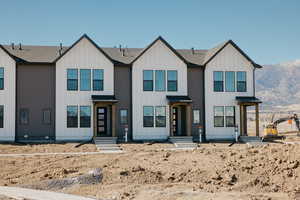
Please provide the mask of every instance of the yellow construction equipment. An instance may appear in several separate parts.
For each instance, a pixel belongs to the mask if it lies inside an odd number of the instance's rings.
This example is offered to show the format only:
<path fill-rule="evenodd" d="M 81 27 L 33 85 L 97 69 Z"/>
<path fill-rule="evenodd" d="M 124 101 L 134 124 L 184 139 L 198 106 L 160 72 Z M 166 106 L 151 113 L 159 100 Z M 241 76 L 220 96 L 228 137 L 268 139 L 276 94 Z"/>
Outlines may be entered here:
<path fill-rule="evenodd" d="M 283 137 L 279 135 L 277 128 L 278 124 L 282 123 L 286 121 L 288 121 L 290 124 L 292 120 L 294 120 L 297 128 L 298 130 L 298 136 L 300 132 L 300 128 L 299 119 L 297 115 L 298 114 L 293 114 L 292 116 L 288 116 L 288 117 L 281 118 L 267 125 L 266 126 L 264 130 L 264 137 L 262 138 L 278 138 Z M 274 115 L 272 118 L 272 122 L 273 120 Z"/>

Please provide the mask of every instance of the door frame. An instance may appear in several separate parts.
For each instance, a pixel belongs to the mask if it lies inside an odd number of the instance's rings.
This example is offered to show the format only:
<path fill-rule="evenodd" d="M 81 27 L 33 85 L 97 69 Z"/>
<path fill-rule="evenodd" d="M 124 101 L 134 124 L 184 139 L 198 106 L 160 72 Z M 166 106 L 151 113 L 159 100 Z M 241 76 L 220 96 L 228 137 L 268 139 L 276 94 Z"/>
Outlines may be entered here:
<path fill-rule="evenodd" d="M 108 107 L 104 106 L 98 106 L 96 109 L 96 136 L 99 137 L 106 137 L 110 136 L 110 133 L 108 131 Z M 104 125 L 100 127 L 104 127 L 104 132 L 100 132 L 99 132 L 98 127 L 99 129 L 99 123 L 98 125 L 99 119 L 99 115 L 98 110 L 100 109 L 104 109 L 103 116 L 104 114 L 104 120 L 103 118 L 104 124 Z M 101 135 L 100 133 L 101 133 L 103 134 Z M 102 119 L 101 120 L 102 122 Z"/>

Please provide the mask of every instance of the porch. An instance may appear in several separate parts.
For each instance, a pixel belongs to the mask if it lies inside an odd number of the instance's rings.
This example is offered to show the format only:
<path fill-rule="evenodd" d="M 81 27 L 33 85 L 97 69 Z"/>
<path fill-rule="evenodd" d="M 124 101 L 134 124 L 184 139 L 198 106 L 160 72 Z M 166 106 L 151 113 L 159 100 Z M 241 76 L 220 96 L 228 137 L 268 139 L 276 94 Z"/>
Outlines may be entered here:
<path fill-rule="evenodd" d="M 94 123 L 93 131 L 94 139 L 98 140 L 110 138 L 116 138 L 116 106 L 115 104 L 119 101 L 112 95 L 92 95 L 93 107 L 93 125 Z"/>
<path fill-rule="evenodd" d="M 255 135 L 256 137 L 260 137 L 259 128 L 259 104 L 263 102 L 262 101 L 255 97 L 249 96 L 251 97 L 238 96 L 237 98 L 236 96 L 236 101 L 239 106 L 240 112 L 240 135 L 241 137 L 250 136 L 248 135 L 247 124 L 247 108 L 251 106 L 255 106 Z"/>
<path fill-rule="evenodd" d="M 192 138 L 192 120 L 191 122 L 192 109 L 191 105 L 192 101 L 188 96 L 167 96 L 167 97 L 169 104 L 169 108 L 170 138 L 173 139 L 177 137 L 183 138 L 181 137 L 187 137 Z"/>

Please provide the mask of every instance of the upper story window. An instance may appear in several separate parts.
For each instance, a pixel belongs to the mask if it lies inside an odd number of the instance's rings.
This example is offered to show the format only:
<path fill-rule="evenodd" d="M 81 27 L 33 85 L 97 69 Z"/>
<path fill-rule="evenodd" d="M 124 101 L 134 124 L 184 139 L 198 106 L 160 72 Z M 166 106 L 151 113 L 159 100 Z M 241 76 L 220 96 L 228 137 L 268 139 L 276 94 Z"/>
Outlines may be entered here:
<path fill-rule="evenodd" d="M 104 77 L 104 70 L 102 69 L 93 69 L 93 90 L 96 91 L 103 91 L 104 89 L 104 81 L 103 83 Z"/>
<path fill-rule="evenodd" d="M 153 70 L 144 70 L 143 73 L 143 91 L 153 91 Z"/>
<path fill-rule="evenodd" d="M 235 72 L 231 71 L 226 71 L 225 74 L 225 91 L 228 92 L 235 92 Z"/>
<path fill-rule="evenodd" d="M 168 78 L 168 82 L 167 87 L 168 87 L 168 91 L 177 91 L 177 71 L 175 70 L 168 70 L 167 73 Z"/>
<path fill-rule="evenodd" d="M 165 81 L 166 83 L 165 76 L 165 70 L 156 70 L 155 73 L 155 90 L 158 91 L 165 91 Z"/>
<path fill-rule="evenodd" d="M 3 90 L 4 88 L 4 68 L 2 67 L 0 67 L 0 90 Z"/>
<path fill-rule="evenodd" d="M 0 105 L 0 128 L 4 128 L 4 106 L 2 105 Z"/>
<path fill-rule="evenodd" d="M 76 69 L 67 69 L 67 90 L 74 91 L 78 90 L 78 70 Z"/>
<path fill-rule="evenodd" d="M 214 91 L 217 92 L 222 92 L 224 91 L 223 84 L 224 80 L 223 82 L 223 72 L 221 71 L 215 71 L 213 72 L 214 86 Z"/>
<path fill-rule="evenodd" d="M 89 69 L 80 69 L 80 90 L 83 91 L 90 91 L 91 89 L 91 70 Z"/>
<path fill-rule="evenodd" d="M 238 71 L 237 74 L 237 92 L 245 92 L 247 91 L 246 76 L 246 72 L 244 71 Z"/>

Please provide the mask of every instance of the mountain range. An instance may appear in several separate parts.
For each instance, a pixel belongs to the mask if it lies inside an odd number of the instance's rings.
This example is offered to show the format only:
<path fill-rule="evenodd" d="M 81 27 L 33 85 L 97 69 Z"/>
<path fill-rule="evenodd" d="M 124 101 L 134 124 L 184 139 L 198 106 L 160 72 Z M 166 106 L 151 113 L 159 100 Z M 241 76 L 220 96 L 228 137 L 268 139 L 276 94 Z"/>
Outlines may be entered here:
<path fill-rule="evenodd" d="M 300 105 L 300 59 L 298 60 L 272 65 L 266 65 L 261 69 L 256 70 L 255 77 L 256 75 L 256 96 L 262 100 L 264 106 L 271 107 L 288 107 L 294 105 Z"/>

